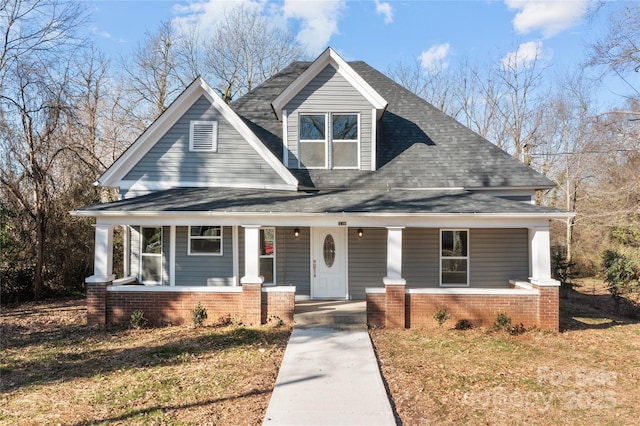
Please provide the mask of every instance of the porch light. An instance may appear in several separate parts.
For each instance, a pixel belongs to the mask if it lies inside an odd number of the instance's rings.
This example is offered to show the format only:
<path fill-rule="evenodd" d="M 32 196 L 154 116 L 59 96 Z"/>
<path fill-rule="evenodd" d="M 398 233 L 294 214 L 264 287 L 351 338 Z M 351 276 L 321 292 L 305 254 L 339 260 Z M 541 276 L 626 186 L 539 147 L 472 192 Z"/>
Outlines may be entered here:
<path fill-rule="evenodd" d="M 298 239 L 300 235 L 300 232 L 299 228 L 295 228 L 294 231 L 293 235 L 295 239 Z"/>
<path fill-rule="evenodd" d="M 359 239 L 363 238 L 364 232 L 363 234 L 363 230 L 362 228 L 358 228 L 357 233 L 357 235 Z"/>

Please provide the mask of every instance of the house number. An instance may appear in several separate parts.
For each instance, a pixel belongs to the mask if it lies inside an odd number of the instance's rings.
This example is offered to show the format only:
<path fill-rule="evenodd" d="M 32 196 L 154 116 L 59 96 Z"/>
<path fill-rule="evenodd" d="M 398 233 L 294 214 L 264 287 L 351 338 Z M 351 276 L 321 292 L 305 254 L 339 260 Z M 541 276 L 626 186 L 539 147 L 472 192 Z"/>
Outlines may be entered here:
<path fill-rule="evenodd" d="M 338 224 L 338 226 L 347 226 L 347 222 L 345 221 L 339 221 Z"/>

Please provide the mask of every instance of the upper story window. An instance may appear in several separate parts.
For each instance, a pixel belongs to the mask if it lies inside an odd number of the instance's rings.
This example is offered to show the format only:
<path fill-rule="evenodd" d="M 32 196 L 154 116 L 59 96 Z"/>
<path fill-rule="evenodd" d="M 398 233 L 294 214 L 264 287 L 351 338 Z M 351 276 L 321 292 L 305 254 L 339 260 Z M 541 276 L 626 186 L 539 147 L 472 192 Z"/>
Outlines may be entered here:
<path fill-rule="evenodd" d="M 334 114 L 299 114 L 299 166 L 309 168 L 359 168 L 359 114 L 338 113 Z"/>
<path fill-rule="evenodd" d="M 204 151 L 213 152 L 217 151 L 217 121 L 200 121 L 194 120 L 190 122 L 189 151 Z"/>

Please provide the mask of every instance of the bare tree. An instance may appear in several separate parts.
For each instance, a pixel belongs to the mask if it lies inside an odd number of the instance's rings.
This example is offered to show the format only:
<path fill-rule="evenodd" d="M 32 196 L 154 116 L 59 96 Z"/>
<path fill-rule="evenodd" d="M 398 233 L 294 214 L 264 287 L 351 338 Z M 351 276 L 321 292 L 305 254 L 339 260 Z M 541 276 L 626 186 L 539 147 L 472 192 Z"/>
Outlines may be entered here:
<path fill-rule="evenodd" d="M 269 17 L 262 15 L 259 10 L 242 4 L 227 10 L 224 17 L 216 28 L 210 40 L 204 43 L 204 60 L 205 72 L 200 72 L 205 78 L 212 77 L 211 82 L 226 102 L 230 102 L 258 85 L 293 61 L 301 58 L 305 52 L 292 34 L 285 29 L 275 26 Z"/>

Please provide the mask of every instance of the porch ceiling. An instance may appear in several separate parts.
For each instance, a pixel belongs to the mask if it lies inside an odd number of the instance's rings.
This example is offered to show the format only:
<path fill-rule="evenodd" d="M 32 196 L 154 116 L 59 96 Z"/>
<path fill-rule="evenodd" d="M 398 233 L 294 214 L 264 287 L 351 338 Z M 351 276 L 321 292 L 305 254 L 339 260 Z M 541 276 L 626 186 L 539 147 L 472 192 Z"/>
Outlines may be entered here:
<path fill-rule="evenodd" d="M 461 190 L 403 190 L 369 189 L 306 191 L 284 191 L 249 189 L 211 188 L 175 188 L 134 198 L 90 206 L 76 210 L 73 214 L 77 216 L 113 216 L 151 214 L 156 215 L 182 213 L 233 214 L 277 214 L 306 215 L 339 213 L 385 215 L 476 215 L 489 214 L 553 218 L 566 218 L 568 214 L 556 209 L 510 200 L 476 192 Z"/>

